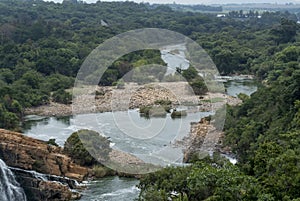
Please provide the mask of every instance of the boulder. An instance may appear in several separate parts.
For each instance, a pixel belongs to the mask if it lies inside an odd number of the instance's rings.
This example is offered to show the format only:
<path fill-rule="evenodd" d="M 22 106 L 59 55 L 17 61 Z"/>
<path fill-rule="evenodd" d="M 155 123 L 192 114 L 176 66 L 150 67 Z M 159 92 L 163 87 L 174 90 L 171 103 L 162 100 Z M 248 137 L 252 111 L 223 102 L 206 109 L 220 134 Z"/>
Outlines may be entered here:
<path fill-rule="evenodd" d="M 49 175 L 45 175 L 38 173 L 34 171 L 29 171 L 17 168 L 10 168 L 16 177 L 17 180 L 23 188 L 26 194 L 27 200 L 34 201 L 58 201 L 75 200 L 81 197 L 80 193 L 74 190 L 76 187 L 77 181 L 66 178 Z"/>

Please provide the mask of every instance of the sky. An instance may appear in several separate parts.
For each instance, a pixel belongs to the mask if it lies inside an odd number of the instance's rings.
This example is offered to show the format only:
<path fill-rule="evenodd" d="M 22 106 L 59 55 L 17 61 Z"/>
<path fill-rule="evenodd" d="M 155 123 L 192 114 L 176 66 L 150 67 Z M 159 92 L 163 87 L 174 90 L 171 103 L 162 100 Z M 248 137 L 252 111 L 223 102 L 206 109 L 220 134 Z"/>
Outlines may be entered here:
<path fill-rule="evenodd" d="M 158 3 L 164 4 L 165 3 L 173 3 L 174 1 L 179 4 L 218 4 L 237 3 L 274 3 L 283 4 L 292 2 L 293 3 L 300 3 L 300 0 L 245 0 L 247 1 L 239 0 L 132 0 L 139 3 L 141 2 Z M 102 1 L 121 1 L 119 0 L 99 0 Z M 86 2 L 89 2 L 94 0 L 86 0 Z"/>
<path fill-rule="evenodd" d="M 300 4 L 300 0 L 99 0 L 102 1 L 133 1 L 139 3 L 146 2 L 144 3 L 148 2 L 152 4 L 155 3 L 164 4 L 169 3 L 186 4 L 208 4 L 206 5 L 213 4 L 228 4 L 233 3 L 237 4 L 248 3 L 273 3 L 282 4 L 291 3 Z M 82 0 L 85 2 L 90 3 L 94 3 L 98 1 L 96 0 Z M 47 1 L 61 2 L 64 0 L 44 0 Z"/>

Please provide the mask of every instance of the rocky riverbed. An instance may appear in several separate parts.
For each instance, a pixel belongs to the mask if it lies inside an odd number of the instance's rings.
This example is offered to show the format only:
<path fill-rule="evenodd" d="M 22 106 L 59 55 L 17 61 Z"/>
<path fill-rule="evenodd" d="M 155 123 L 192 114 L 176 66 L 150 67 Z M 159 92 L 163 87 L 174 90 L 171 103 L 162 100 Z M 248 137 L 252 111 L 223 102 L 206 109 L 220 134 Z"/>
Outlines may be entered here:
<path fill-rule="evenodd" d="M 78 93 L 73 100 L 73 105 L 68 105 L 51 102 L 47 105 L 32 108 L 28 108 L 25 110 L 25 114 L 35 114 L 45 116 L 68 116 L 73 114 L 84 113 L 103 112 L 127 110 L 129 109 L 138 108 L 142 106 L 153 105 L 158 100 L 170 100 L 175 108 L 180 105 L 198 105 L 199 111 L 210 111 L 215 110 L 225 104 L 234 105 L 241 103 L 240 99 L 221 93 L 208 93 L 201 96 L 196 96 L 186 82 L 166 82 L 164 83 L 154 83 L 143 85 L 138 85 L 135 83 L 127 83 L 123 89 L 118 89 L 115 87 L 107 86 L 103 87 L 103 86 L 90 87 L 87 89 L 81 89 L 85 93 Z M 73 91 L 80 91 L 80 89 L 76 89 Z"/>

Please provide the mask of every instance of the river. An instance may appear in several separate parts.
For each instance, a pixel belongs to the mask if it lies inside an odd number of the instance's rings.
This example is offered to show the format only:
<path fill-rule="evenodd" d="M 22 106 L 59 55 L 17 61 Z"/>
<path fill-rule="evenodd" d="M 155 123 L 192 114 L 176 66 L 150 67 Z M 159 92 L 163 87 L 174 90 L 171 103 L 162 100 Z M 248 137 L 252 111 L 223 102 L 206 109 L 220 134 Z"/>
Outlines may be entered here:
<path fill-rule="evenodd" d="M 53 137 L 59 145 L 63 146 L 65 141 L 71 133 L 79 129 L 85 128 L 98 131 L 109 137 L 112 142 L 112 147 L 126 152 L 137 154 L 144 159 L 148 159 L 142 156 L 148 156 L 153 153 L 159 153 L 156 155 L 163 155 L 160 153 L 167 153 L 164 158 L 164 162 L 169 163 L 176 161 L 173 156 L 177 156 L 181 150 L 171 149 L 167 150 L 176 139 L 180 139 L 189 133 L 190 127 L 190 122 L 196 122 L 202 117 L 212 114 L 207 112 L 190 113 L 185 117 L 177 119 L 172 119 L 169 114 L 165 117 L 161 117 L 148 119 L 140 116 L 138 110 L 130 110 L 125 112 L 120 112 L 114 113 L 110 112 L 94 114 L 84 114 L 65 117 L 44 117 L 32 115 L 26 117 L 23 127 L 24 134 L 42 140 L 47 140 Z M 139 191 L 136 187 L 138 180 L 125 178 L 113 177 L 109 177 L 96 181 L 88 182 L 88 189 L 83 192 L 83 196 L 81 200 L 86 201 L 118 201 L 116 200 L 129 201 L 133 200 L 138 197 Z M 126 135 L 115 121 L 115 115 L 125 119 L 130 118 L 137 126 L 152 129 L 152 131 L 157 133 L 151 140 L 135 137 L 133 139 L 130 135 Z M 240 92 L 249 95 L 258 89 L 252 80 L 235 80 L 225 83 L 228 95 L 237 96 Z M 173 47 L 168 49 L 162 50 L 162 57 L 169 67 L 173 67 L 173 70 L 167 72 L 167 74 L 173 73 L 179 62 L 181 68 L 186 69 L 187 67 L 183 52 L 184 48 L 175 46 L 179 51 L 179 55 L 176 60 L 184 59 L 174 63 L 174 53 L 169 53 Z M 132 125 L 124 125 L 126 130 L 130 130 Z M 182 155 L 176 159 L 180 162 Z"/>
<path fill-rule="evenodd" d="M 224 84 L 225 87 L 228 95 L 232 96 L 237 97 L 238 94 L 243 93 L 249 96 L 256 91 L 257 91 L 257 82 L 254 80 L 232 80 L 234 81 L 229 81 L 225 83 Z"/>
<path fill-rule="evenodd" d="M 89 183 L 88 188 L 83 194 L 81 201 L 132 201 L 136 198 L 139 193 L 139 189 L 135 186 L 138 184 L 138 180 L 134 179 L 127 178 L 113 177 L 107 177 L 97 181 L 93 181 Z"/>
<path fill-rule="evenodd" d="M 121 112 L 119 113 L 129 114 L 136 124 L 146 126 L 151 122 L 151 126 L 160 125 L 160 122 L 165 122 L 165 128 L 162 130 L 160 135 L 153 140 L 147 143 L 145 140 L 131 138 L 120 131 L 114 121 L 114 118 L 111 112 L 94 114 L 84 114 L 67 117 L 55 117 L 27 116 L 25 123 L 23 126 L 23 132 L 27 135 L 38 139 L 47 140 L 51 138 L 56 139 L 57 143 L 62 146 L 71 133 L 81 128 L 86 128 L 96 130 L 101 130 L 105 135 L 110 137 L 115 146 L 112 146 L 128 152 L 141 153 L 148 153 L 158 148 L 162 148 L 169 144 L 169 142 L 174 140 L 176 137 L 187 134 L 190 128 L 190 122 L 197 121 L 202 117 L 209 115 L 211 113 L 193 113 L 181 119 L 172 119 L 169 114 L 166 118 L 160 117 L 162 118 L 147 119 L 139 115 L 138 111 L 134 110 L 131 110 L 127 112 Z M 137 197 L 139 191 L 136 187 L 138 180 L 125 178 L 113 177 L 109 177 L 90 183 L 87 191 L 83 193 L 82 201 L 100 200 L 102 201 L 106 200 L 109 201 L 122 200 L 126 201 L 133 200 Z M 228 94 L 235 96 L 239 93 L 244 93 L 248 95 L 254 92 L 257 88 L 254 82 L 255 81 L 247 80 L 242 81 L 238 80 L 226 82 L 225 85 Z M 74 122 L 82 122 L 79 124 L 74 125 Z"/>

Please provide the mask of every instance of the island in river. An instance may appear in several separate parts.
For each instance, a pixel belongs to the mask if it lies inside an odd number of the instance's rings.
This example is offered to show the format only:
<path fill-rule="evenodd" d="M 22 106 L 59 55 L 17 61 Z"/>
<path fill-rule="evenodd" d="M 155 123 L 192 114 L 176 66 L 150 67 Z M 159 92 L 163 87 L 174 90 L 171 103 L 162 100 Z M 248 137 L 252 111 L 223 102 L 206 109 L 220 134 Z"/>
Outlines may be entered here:
<path fill-rule="evenodd" d="M 194 104 L 199 105 L 199 111 L 211 111 L 213 107 L 216 109 L 224 104 L 235 105 L 239 104 L 242 102 L 236 97 L 221 93 L 208 93 L 201 96 L 196 96 L 188 90 L 185 89 L 189 86 L 187 82 L 167 82 L 161 83 L 152 83 L 144 85 L 139 85 L 135 83 L 131 83 L 125 84 L 124 89 L 118 89 L 112 86 L 91 86 L 89 96 L 84 95 L 75 97 L 76 104 L 86 106 L 88 101 L 92 99 L 90 107 L 85 107 L 81 108 L 79 113 L 84 114 L 84 113 L 107 112 L 119 110 L 120 111 L 137 108 L 144 106 L 153 105 L 158 100 L 170 100 L 175 108 L 179 103 Z M 36 107 L 28 108 L 24 111 L 26 115 L 31 115 L 33 114 L 43 116 L 69 116 L 73 114 L 72 105 L 60 104 L 61 103 L 50 102 L 50 104 Z M 129 99 L 130 102 L 127 108 L 121 107 L 118 108 L 117 102 L 113 102 L 117 104 L 112 108 L 112 100 L 120 100 Z M 176 89 L 176 94 L 173 94 L 170 89 Z M 74 90 L 80 90 L 79 88 Z"/>

